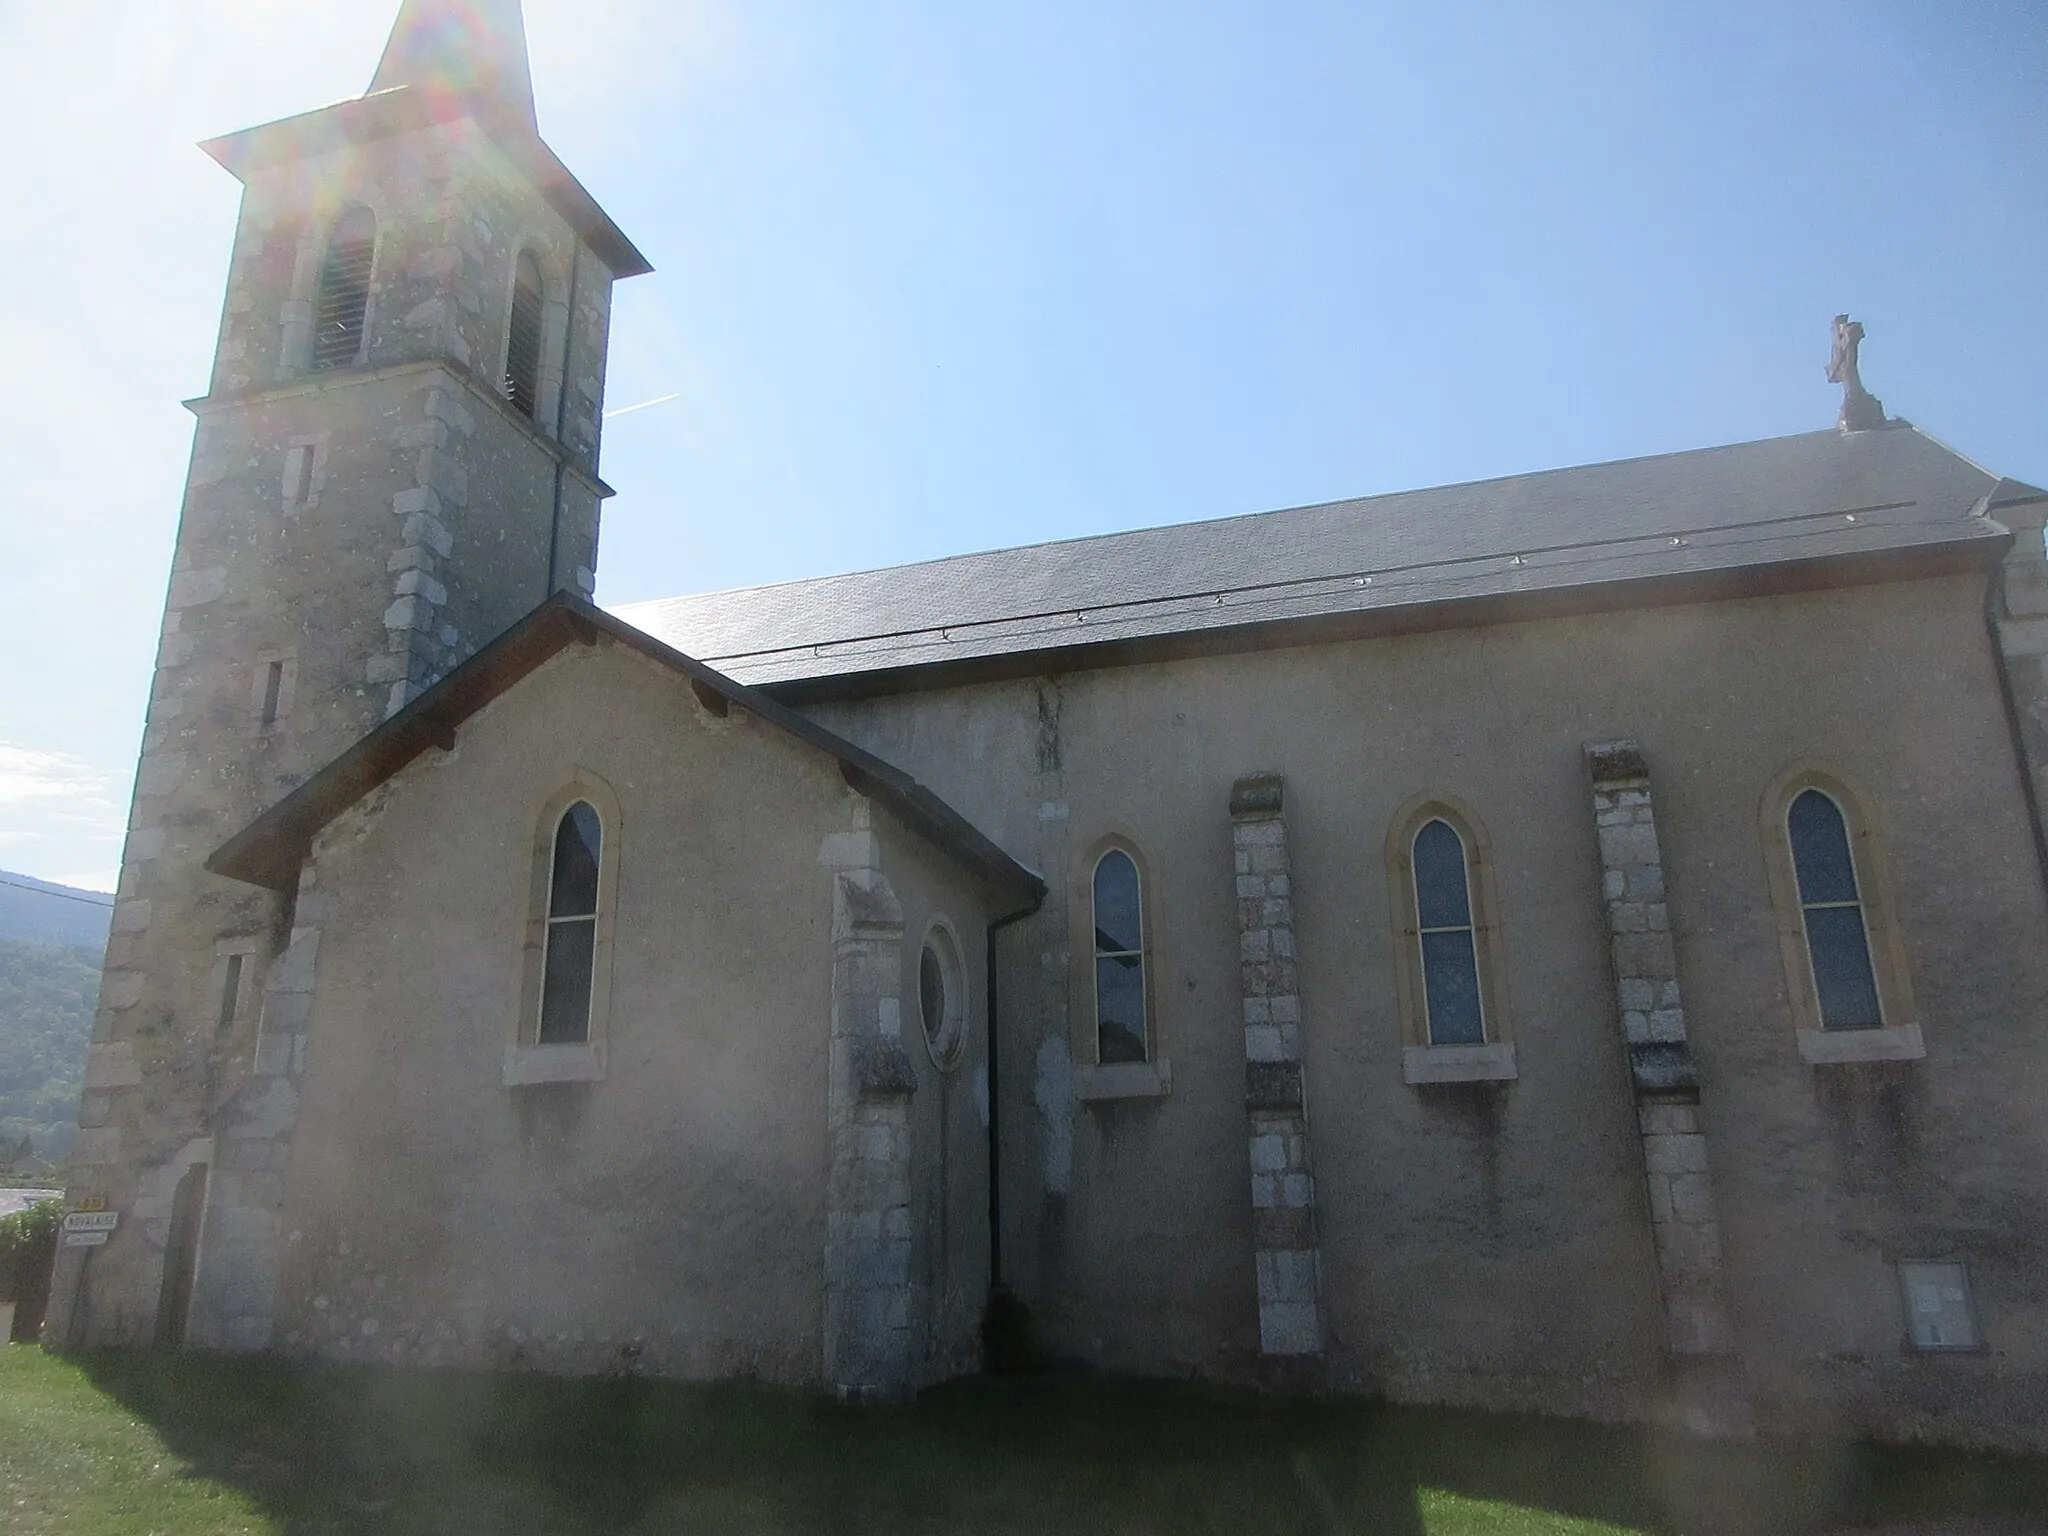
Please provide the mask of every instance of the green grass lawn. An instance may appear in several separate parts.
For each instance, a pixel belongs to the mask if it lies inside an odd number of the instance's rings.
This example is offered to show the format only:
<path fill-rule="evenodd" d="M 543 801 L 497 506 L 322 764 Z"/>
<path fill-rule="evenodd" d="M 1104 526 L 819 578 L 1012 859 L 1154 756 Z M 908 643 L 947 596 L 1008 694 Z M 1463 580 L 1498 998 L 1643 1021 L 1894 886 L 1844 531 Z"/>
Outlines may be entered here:
<path fill-rule="evenodd" d="M 850 1410 L 763 1388 L 319 1368 L 264 1361 L 128 1354 L 57 1360 L 28 1345 L 0 1349 L 0 1528 L 13 1536 L 206 1536 L 364 1532 L 442 1536 L 681 1532 L 1231 1533 L 1369 1533 L 1373 1536 L 1607 1536 L 1623 1532 L 1800 1533 L 1842 1524 L 2048 1507 L 2048 1462 L 1848 1446 L 1705 1444 L 1667 1435 L 1533 1419 L 1356 1404 L 1282 1405 L 1190 1387 L 1066 1378 L 1015 1379 L 948 1387 L 899 1410 Z"/>

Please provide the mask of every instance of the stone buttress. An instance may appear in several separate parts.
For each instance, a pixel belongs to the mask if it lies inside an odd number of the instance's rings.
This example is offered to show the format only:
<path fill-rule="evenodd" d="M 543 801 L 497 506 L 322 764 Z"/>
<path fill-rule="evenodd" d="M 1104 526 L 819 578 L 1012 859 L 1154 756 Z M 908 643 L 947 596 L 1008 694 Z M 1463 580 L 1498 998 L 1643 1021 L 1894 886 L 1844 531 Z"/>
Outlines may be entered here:
<path fill-rule="evenodd" d="M 1666 1345 L 1674 1366 L 1672 1416 L 1689 1428 L 1703 1432 L 1748 1433 L 1753 1424 L 1730 1317 L 1697 1074 L 1689 1044 L 1648 772 L 1639 743 L 1620 740 L 1587 744 L 1585 751 L 1603 871 L 1603 893 L 1617 1003 L 1630 1069 L 1666 1328 Z"/>
<path fill-rule="evenodd" d="M 842 1398 L 864 1401 L 902 1397 L 914 1388 L 913 1237 L 910 1106 L 917 1079 L 902 1040 L 903 909 L 879 866 L 872 833 L 862 829 L 833 837 L 824 861 L 835 866 L 828 1106 L 831 1167 L 828 1174 L 824 1263 L 824 1369 L 827 1386 Z"/>
<path fill-rule="evenodd" d="M 1321 1265 L 1302 1058 L 1302 1012 L 1295 953 L 1293 905 L 1281 775 L 1266 773 L 1237 779 L 1230 800 L 1246 1061 L 1246 1110 L 1261 1356 L 1268 1360 L 1320 1366 L 1325 1350 Z"/>

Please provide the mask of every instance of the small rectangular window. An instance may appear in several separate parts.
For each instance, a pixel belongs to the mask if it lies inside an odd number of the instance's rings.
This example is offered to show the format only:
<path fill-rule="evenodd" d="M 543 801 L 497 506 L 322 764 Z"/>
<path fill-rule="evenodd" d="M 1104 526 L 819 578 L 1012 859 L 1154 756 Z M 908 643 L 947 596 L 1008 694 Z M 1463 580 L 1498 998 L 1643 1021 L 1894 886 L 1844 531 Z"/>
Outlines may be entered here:
<path fill-rule="evenodd" d="M 1907 1337 L 1913 1348 L 1922 1351 L 1974 1350 L 1980 1346 L 1965 1264 L 1955 1262 L 1906 1261 L 1898 1265 L 1906 1311 Z"/>
<path fill-rule="evenodd" d="M 287 512 L 294 512 L 307 506 L 311 501 L 315 447 L 311 442 L 293 445 L 287 452 L 284 482 L 284 499 Z"/>
<path fill-rule="evenodd" d="M 263 735 L 282 729 L 292 713 L 295 693 L 297 664 L 295 655 L 290 651 L 257 653 L 251 668 L 248 700 L 252 727 L 256 734 Z"/>
<path fill-rule="evenodd" d="M 224 957 L 224 976 L 218 1022 L 218 1028 L 224 1031 L 232 1025 L 237 1018 L 245 957 L 240 953 L 230 953 Z"/>
<path fill-rule="evenodd" d="M 259 714 L 259 723 L 266 726 L 275 723 L 278 717 L 283 678 L 284 664 L 281 660 L 272 660 L 266 664 Z"/>

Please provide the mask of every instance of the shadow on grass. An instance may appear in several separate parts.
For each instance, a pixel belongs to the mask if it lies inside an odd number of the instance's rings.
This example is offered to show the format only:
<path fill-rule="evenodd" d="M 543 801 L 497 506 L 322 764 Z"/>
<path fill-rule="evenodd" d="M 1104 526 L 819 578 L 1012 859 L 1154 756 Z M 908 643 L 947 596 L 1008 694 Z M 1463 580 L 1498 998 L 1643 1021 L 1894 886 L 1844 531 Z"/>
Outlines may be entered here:
<path fill-rule="evenodd" d="M 908 1408 L 854 1410 L 767 1388 L 628 1380 L 587 1381 L 321 1366 L 177 1355 L 113 1354 L 81 1361 L 96 1386 L 148 1421 L 196 1472 L 243 1488 L 292 1533 L 734 1532 L 1090 1532 L 1369 1533 L 1378 1536 L 1559 1530 L 1543 1513 L 1684 1536 L 1783 1536 L 1847 1525 L 2048 1509 L 2048 1461 L 1850 1444 L 1708 1443 L 1670 1434 L 1530 1418 L 1352 1403 L 1279 1404 L 1194 1386 L 1062 1377 L 967 1382 L 932 1391 Z M 1498 1505 L 1430 1515 L 1433 1489 Z"/>

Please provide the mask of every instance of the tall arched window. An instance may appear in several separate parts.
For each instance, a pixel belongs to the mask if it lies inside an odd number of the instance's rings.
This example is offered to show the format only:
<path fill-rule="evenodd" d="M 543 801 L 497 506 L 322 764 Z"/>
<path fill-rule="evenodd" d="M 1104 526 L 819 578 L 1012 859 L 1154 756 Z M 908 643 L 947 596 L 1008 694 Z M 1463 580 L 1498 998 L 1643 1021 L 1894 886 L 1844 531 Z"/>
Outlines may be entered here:
<path fill-rule="evenodd" d="M 522 415 L 533 418 L 538 405 L 538 377 L 542 341 L 543 297 L 542 279 L 538 262 L 530 251 L 522 251 L 517 259 L 511 300 L 503 388 L 505 396 Z"/>
<path fill-rule="evenodd" d="M 1408 800 L 1390 822 L 1386 847 L 1389 902 L 1403 1040 L 1403 1071 L 1406 1082 L 1420 1084 L 1514 1080 L 1517 1075 L 1491 845 L 1475 810 L 1455 798 L 1433 791 Z"/>
<path fill-rule="evenodd" d="M 1478 947 L 1467 850 L 1460 833 L 1441 817 L 1432 817 L 1416 831 L 1410 851 L 1422 975 L 1426 1037 L 1430 1045 L 1478 1045 L 1487 1041 L 1486 1021 L 1480 981 Z"/>
<path fill-rule="evenodd" d="M 1799 791 L 1786 810 L 1786 832 L 1793 861 L 1808 961 L 1822 1029 L 1880 1029 L 1884 1023 L 1865 910 L 1846 818 L 1838 801 L 1817 787 Z"/>
<path fill-rule="evenodd" d="M 541 1045 L 582 1043 L 590 1036 L 592 985 L 595 963 L 603 835 L 601 818 L 588 801 L 578 800 L 563 811 L 555 834 L 547 916 L 537 1041 Z"/>
<path fill-rule="evenodd" d="M 1149 1060 L 1148 1005 L 1142 889 L 1139 869 L 1129 853 L 1113 846 L 1097 860 L 1092 879 L 1092 923 L 1094 954 L 1097 1061 L 1105 1065 Z"/>
<path fill-rule="evenodd" d="M 1827 764 L 1809 759 L 1789 765 L 1766 789 L 1759 808 L 1764 857 L 1783 962 L 1787 1003 L 1799 1056 L 1812 1066 L 1925 1057 L 1883 835 L 1873 802 L 1849 777 Z"/>
<path fill-rule="evenodd" d="M 374 215 L 360 205 L 345 212 L 335 223 L 321 268 L 314 320 L 312 366 L 316 371 L 354 365 L 362 351 L 376 235 Z"/>

